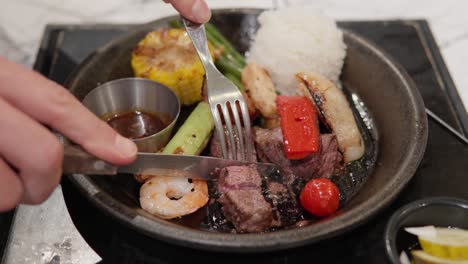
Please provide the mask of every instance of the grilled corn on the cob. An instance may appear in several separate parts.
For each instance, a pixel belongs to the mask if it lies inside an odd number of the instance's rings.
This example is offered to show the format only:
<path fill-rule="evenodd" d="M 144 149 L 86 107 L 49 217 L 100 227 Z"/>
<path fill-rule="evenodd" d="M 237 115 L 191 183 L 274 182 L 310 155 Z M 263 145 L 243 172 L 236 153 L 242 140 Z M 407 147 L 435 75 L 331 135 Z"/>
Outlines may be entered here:
<path fill-rule="evenodd" d="M 161 83 L 171 88 L 178 96 L 183 105 L 190 105 L 202 100 L 202 92 L 204 76 L 204 69 L 194 49 L 191 41 L 186 32 L 182 29 L 163 29 L 151 32 L 147 34 L 145 38 L 141 40 L 132 52 L 132 58 L 131 62 L 134 73 L 137 77 L 144 77 Z"/>

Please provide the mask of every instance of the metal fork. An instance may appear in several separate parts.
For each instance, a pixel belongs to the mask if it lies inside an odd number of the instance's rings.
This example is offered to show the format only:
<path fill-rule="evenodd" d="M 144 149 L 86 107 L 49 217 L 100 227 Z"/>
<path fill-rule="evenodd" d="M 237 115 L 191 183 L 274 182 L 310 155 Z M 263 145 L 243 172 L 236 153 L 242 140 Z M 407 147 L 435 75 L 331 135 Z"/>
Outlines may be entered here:
<path fill-rule="evenodd" d="M 188 34 L 191 39 L 204 68 L 207 93 L 210 106 L 222 151 L 223 158 L 229 159 L 228 150 L 228 146 L 225 137 L 225 132 L 222 121 L 224 118 L 232 154 L 232 159 L 237 160 L 237 147 L 235 137 L 235 132 L 238 135 L 241 160 L 251 161 L 252 156 L 251 125 L 247 106 L 241 93 L 238 88 L 217 69 L 212 60 L 208 47 L 206 34 L 204 25 L 192 22 L 184 18 L 182 18 L 185 27 Z M 237 131 L 233 132 L 230 113 L 233 115 Z M 242 126 L 238 111 L 238 106 L 240 109 L 244 126 Z"/>

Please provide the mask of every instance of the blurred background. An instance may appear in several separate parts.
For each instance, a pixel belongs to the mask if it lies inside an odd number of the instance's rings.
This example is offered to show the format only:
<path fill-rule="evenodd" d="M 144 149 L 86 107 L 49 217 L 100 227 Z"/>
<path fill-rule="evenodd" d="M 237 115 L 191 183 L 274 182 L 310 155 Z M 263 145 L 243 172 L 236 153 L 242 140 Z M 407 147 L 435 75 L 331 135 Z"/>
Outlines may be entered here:
<path fill-rule="evenodd" d="M 311 5 L 321 10 L 327 15 L 339 20 L 363 20 L 411 18 L 428 20 L 440 49 L 466 107 L 468 103 L 468 76 L 465 65 L 468 60 L 468 26 L 468 17 L 465 12 L 468 8 L 468 1 L 462 0 L 447 0 L 443 1 L 435 0 L 339 0 L 206 0 L 211 8 L 250 7 L 270 8 L 274 6 L 299 5 Z M 2 7 L 0 11 L 0 54 L 12 60 L 29 66 L 33 63 L 42 33 L 46 24 L 62 23 L 75 24 L 112 23 L 144 23 L 168 15 L 176 14 L 172 7 L 161 0 L 66 0 L 16 0 L 14 1 L 2 1 Z"/>

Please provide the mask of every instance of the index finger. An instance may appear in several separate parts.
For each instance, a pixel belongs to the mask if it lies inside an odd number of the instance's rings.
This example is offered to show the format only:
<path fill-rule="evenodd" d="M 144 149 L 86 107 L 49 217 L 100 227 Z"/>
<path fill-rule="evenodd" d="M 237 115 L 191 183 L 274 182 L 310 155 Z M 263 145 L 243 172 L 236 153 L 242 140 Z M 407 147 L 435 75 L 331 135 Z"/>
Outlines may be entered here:
<path fill-rule="evenodd" d="M 17 108 L 33 118 L 55 129 L 91 153 L 114 164 L 123 164 L 131 162 L 135 157 L 137 150 L 136 145 L 131 141 L 121 136 L 103 121 L 96 116 L 81 104 L 74 96 L 61 86 L 45 78 L 38 74 L 0 57 L 0 97 L 2 97 Z"/>

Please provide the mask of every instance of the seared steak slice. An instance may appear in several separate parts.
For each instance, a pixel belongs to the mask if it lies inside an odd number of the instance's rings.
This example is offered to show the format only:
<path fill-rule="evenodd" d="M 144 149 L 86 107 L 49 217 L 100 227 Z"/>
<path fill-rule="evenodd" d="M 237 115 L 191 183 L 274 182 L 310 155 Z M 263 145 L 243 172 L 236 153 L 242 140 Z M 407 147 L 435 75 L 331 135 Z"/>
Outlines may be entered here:
<path fill-rule="evenodd" d="M 316 174 L 322 177 L 327 178 L 331 177 L 332 174 L 336 167 L 337 167 L 342 163 L 343 157 L 341 153 L 338 149 L 338 145 L 336 137 L 334 134 L 321 134 L 321 139 L 320 164 L 317 169 Z"/>
<path fill-rule="evenodd" d="M 260 189 L 248 189 L 246 190 L 231 190 L 223 194 L 218 200 L 222 205 L 222 209 L 224 214 L 233 224 L 238 231 L 243 232 L 263 232 L 271 226 L 273 217 L 272 213 L 272 209 L 269 203 L 264 198 Z"/>
<path fill-rule="evenodd" d="M 282 132 L 280 128 L 272 129 L 273 130 L 256 127 L 253 130 L 254 136 L 253 136 L 257 151 L 259 160 L 263 162 L 270 162 L 279 166 L 282 168 L 286 166 L 290 163 L 286 158 L 284 154 L 284 146 L 283 141 Z"/>
<path fill-rule="evenodd" d="M 266 231 L 273 227 L 289 226 L 302 219 L 302 211 L 293 192 L 287 186 L 282 183 L 283 177 L 277 172 L 262 172 L 268 179 L 263 182 L 261 175 L 255 166 L 231 166 L 220 169 L 219 176 L 216 187 L 219 197 L 217 201 L 221 206 L 221 210 L 224 216 L 235 228 L 239 232 L 259 232 Z M 222 219 L 216 216 L 216 219 Z"/>
<path fill-rule="evenodd" d="M 215 130 L 210 143 L 210 156 L 215 157 L 222 158 L 222 152 L 221 145 L 218 139 L 218 134 L 216 130 Z M 236 133 L 235 135 L 235 140 L 236 144 L 237 156 L 240 157 L 239 139 Z M 227 136 L 225 136 L 225 140 L 227 140 L 228 144 L 228 155 L 231 160 L 232 158 L 232 154 L 230 145 Z M 256 152 L 255 147 L 253 147 L 252 152 L 252 161 L 257 161 L 257 156 Z M 252 138 L 252 146 L 254 146 L 254 143 Z"/>
<path fill-rule="evenodd" d="M 211 139 L 209 155 L 213 157 L 221 158 L 223 157 L 222 152 L 220 141 L 219 141 L 216 130 L 215 131 Z M 230 152 L 229 155 L 231 155 Z"/>
<path fill-rule="evenodd" d="M 307 180 L 311 178 L 329 178 L 332 174 L 335 168 L 341 163 L 342 157 L 341 153 L 338 151 L 336 137 L 332 134 L 321 134 L 321 148 L 319 153 L 312 154 L 305 158 L 300 160 L 288 160 L 284 153 L 284 147 L 281 128 L 278 128 L 271 130 L 259 128 L 254 128 L 254 138 L 256 145 L 256 149 L 258 153 L 260 161 L 265 162 L 270 162 L 279 165 L 284 171 L 288 175 L 292 174 Z"/>
<path fill-rule="evenodd" d="M 258 172 L 254 167 L 240 166 L 230 166 L 220 170 L 220 175 L 218 181 L 218 193 L 223 194 L 232 190 L 258 189 L 260 189 L 262 181 Z"/>
<path fill-rule="evenodd" d="M 235 227 L 238 232 L 263 232 L 271 226 L 273 217 L 272 208 L 270 204 L 265 199 L 262 193 L 262 180 L 260 175 L 255 167 L 243 166 L 232 166 L 221 169 L 217 185 L 218 191 L 221 195 L 218 201 L 222 206 L 222 210 L 225 216 Z"/>

